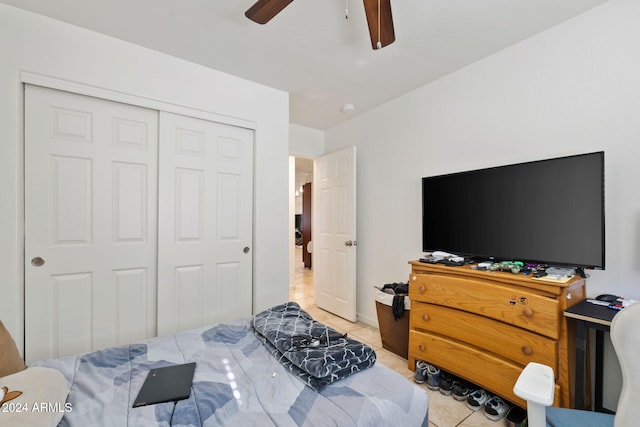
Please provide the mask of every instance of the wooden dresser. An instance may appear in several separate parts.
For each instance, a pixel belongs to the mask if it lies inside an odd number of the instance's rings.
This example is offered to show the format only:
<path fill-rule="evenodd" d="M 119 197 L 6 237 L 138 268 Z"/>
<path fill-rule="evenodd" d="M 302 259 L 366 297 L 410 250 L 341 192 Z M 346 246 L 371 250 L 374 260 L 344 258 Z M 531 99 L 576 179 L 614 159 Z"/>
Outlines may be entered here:
<path fill-rule="evenodd" d="M 556 389 L 554 406 L 573 407 L 572 397 L 575 353 L 574 331 L 569 329 L 563 311 L 585 298 L 585 280 L 576 276 L 567 283 L 559 283 L 537 280 L 522 274 L 473 270 L 469 266 L 455 267 L 411 261 L 412 270 L 409 279 L 409 296 L 411 300 L 408 367 L 414 371 L 416 360 L 423 360 L 488 390 L 526 409 L 526 402 L 513 394 L 513 387 L 523 367 L 532 361 L 552 366 L 556 377 Z"/>

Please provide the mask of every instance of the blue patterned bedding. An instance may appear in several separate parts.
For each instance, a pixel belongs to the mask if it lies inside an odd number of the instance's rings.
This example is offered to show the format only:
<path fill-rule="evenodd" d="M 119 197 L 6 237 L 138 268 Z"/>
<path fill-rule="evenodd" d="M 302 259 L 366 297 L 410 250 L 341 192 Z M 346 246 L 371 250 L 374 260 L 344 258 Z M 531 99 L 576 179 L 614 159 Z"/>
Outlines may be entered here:
<path fill-rule="evenodd" d="M 180 426 L 254 425 L 259 426 L 427 426 L 428 400 L 426 393 L 398 374 L 379 364 L 330 384 L 318 392 L 303 383 L 273 356 L 253 331 L 250 320 L 244 319 L 155 338 L 131 345 L 111 348 L 86 354 L 39 362 L 32 365 L 53 367 L 62 372 L 71 388 L 67 400 L 73 409 L 64 416 L 59 426 L 170 426 Z M 191 397 L 174 405 L 172 402 L 135 408 L 131 407 L 150 368 L 196 361 Z"/>

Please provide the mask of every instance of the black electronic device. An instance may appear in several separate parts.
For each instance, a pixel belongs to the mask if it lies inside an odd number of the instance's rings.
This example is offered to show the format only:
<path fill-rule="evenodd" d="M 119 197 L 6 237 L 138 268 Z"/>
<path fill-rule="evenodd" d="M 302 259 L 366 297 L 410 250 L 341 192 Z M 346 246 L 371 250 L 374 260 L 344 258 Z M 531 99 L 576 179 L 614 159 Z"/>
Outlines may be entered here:
<path fill-rule="evenodd" d="M 444 251 L 465 257 L 498 261 L 515 259 L 535 263 L 595 269 L 605 269 L 604 174 L 604 152 L 584 154 L 422 178 L 423 252 Z"/>
<path fill-rule="evenodd" d="M 189 398 L 196 363 L 192 362 L 183 364 L 151 369 L 148 374 L 133 404 L 134 409 L 136 407 L 159 403 L 183 400 Z"/>
<path fill-rule="evenodd" d="M 620 297 L 612 294 L 601 294 L 596 297 L 597 301 L 598 300 L 607 302 L 612 303 L 616 302 Z"/>
<path fill-rule="evenodd" d="M 461 266 L 466 264 L 465 260 L 461 260 L 455 261 L 448 259 L 443 259 L 438 262 L 439 263 L 448 266 Z"/>

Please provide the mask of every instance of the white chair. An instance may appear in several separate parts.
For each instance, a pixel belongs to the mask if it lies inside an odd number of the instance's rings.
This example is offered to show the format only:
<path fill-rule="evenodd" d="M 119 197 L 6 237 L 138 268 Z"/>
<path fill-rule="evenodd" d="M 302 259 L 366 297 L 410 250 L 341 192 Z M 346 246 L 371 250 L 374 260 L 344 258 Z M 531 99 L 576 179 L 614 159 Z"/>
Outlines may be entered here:
<path fill-rule="evenodd" d="M 514 387 L 514 393 L 527 401 L 528 427 L 596 427 L 612 426 L 619 427 L 630 427 L 640 425 L 640 302 L 622 309 L 614 318 L 611 325 L 611 339 L 622 370 L 623 384 L 615 416 L 596 412 L 550 407 L 554 394 L 554 376 L 553 369 L 547 366 L 536 363 L 531 363 L 523 370 Z"/>

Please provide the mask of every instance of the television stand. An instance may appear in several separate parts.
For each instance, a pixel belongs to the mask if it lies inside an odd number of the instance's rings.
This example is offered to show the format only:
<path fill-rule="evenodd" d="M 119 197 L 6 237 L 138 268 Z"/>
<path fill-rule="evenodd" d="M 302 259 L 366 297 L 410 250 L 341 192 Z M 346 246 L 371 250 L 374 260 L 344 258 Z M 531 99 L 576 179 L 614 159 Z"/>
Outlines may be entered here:
<path fill-rule="evenodd" d="M 556 376 L 555 406 L 573 407 L 572 396 L 575 358 L 574 325 L 566 321 L 563 311 L 586 298 L 585 279 L 576 276 L 566 283 L 546 282 L 534 280 L 528 276 L 508 272 L 472 270 L 469 265 L 454 267 L 410 261 L 409 296 L 411 300 L 408 367 L 414 371 L 416 360 L 423 360 L 475 384 L 521 407 L 526 407 L 526 402 L 513 393 L 513 387 L 522 369 L 531 361 L 542 363 L 552 367 Z"/>

